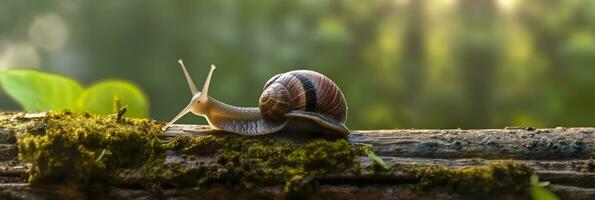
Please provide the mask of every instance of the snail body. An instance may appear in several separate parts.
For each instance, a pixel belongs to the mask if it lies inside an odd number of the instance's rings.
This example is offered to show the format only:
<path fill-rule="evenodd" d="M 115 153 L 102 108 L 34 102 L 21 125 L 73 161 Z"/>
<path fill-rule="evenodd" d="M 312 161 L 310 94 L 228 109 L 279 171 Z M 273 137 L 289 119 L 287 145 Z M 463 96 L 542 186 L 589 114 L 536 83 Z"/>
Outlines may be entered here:
<path fill-rule="evenodd" d="M 188 112 L 205 117 L 212 128 L 242 135 L 264 135 L 288 129 L 296 131 L 306 131 L 341 137 L 346 137 L 350 132 L 344 124 L 347 116 L 347 104 L 341 91 L 333 81 L 320 73 L 308 70 L 296 70 L 276 75 L 266 82 L 259 100 L 259 107 L 240 107 L 229 105 L 208 96 L 208 88 L 215 65 L 212 66 L 202 91 L 198 91 L 194 85 L 182 61 L 178 60 L 182 67 L 193 96 L 190 104 L 177 115 L 166 127 L 172 124 Z"/>

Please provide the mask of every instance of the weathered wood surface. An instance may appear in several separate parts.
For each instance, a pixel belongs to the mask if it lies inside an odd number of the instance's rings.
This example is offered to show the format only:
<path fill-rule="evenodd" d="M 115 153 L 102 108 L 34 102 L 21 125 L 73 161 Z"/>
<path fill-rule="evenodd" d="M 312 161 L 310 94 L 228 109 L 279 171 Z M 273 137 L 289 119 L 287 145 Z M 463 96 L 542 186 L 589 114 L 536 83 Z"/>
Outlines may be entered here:
<path fill-rule="evenodd" d="M 551 181 L 550 189 L 564 199 L 595 199 L 595 176 L 593 159 L 595 155 L 595 128 L 556 128 L 550 129 L 508 128 L 506 129 L 471 130 L 454 129 L 450 130 L 389 130 L 355 131 L 348 138 L 352 144 L 371 146 L 380 157 L 390 165 L 443 166 L 452 167 L 479 166 L 503 160 L 513 160 L 526 163 L 534 168 L 542 181 Z M 397 171 L 377 175 L 369 172 L 358 175 L 347 174 L 322 177 L 320 181 L 320 190 L 316 198 L 323 199 L 330 197 L 337 199 L 457 199 L 462 197 L 437 189 L 431 192 L 416 192 L 405 184 L 417 182 L 413 177 Z M 32 186 L 26 183 L 27 172 L 30 166 L 18 162 L 15 134 L 20 134 L 22 130 L 6 129 L 0 125 L 0 199 L 40 199 L 77 198 L 82 196 L 63 196 L 77 194 L 59 186 Z M 211 188 L 207 190 L 197 190 L 193 188 L 169 188 L 151 191 L 128 186 L 114 188 L 108 197 L 113 198 L 153 199 L 168 198 L 191 199 L 198 196 L 218 198 L 235 197 L 269 199 L 281 197 L 282 187 L 269 187 L 255 191 L 235 191 L 229 188 Z M 211 130 L 206 126 L 179 125 L 170 128 L 165 132 L 164 140 L 183 134 L 197 136 L 208 134 L 229 134 Z M 183 157 L 175 153 L 168 153 L 167 162 L 186 164 L 191 167 L 193 162 L 192 157 Z M 308 140 L 308 137 L 297 136 L 294 132 L 263 136 L 290 138 L 297 141 Z M 363 155 L 360 160 L 364 166 L 372 166 L 372 161 Z M 42 115 L 21 116 L 21 119 L 33 119 Z"/>
<path fill-rule="evenodd" d="M 347 139 L 353 144 L 371 146 L 380 157 L 389 165 L 444 166 L 453 167 L 480 166 L 495 162 L 510 160 L 525 163 L 534 168 L 542 180 L 573 186 L 592 188 L 595 192 L 595 175 L 593 159 L 595 155 L 595 128 L 560 128 L 549 129 L 517 128 L 474 130 L 419 130 L 409 129 L 354 131 Z M 208 126 L 180 125 L 168 129 L 165 135 L 166 139 L 183 134 L 197 136 L 208 134 L 226 134 L 211 130 Z M 296 137 L 290 132 L 277 135 L 264 136 L 260 137 L 271 137 L 292 138 L 296 140 L 307 140 L 309 137 Z M 407 181 L 407 177 L 392 174 L 381 177 L 374 176 L 374 179 L 390 179 L 400 181 Z M 342 180 L 355 182 L 368 177 L 356 176 L 354 177 L 341 177 Z M 367 156 L 361 156 L 363 166 L 373 165 L 371 161 Z"/>
<path fill-rule="evenodd" d="M 469 158 L 526 159 L 583 159 L 595 156 L 594 150 L 595 146 L 595 128 L 564 128 L 560 127 L 551 129 L 516 128 L 473 130 L 447 129 L 443 130 L 424 130 L 408 129 L 355 131 L 349 135 L 349 141 L 355 144 L 369 145 L 374 147 L 376 153 L 383 156 L 405 157 L 440 158 Z M 206 126 L 180 125 L 169 128 L 166 132 L 166 138 L 181 134 L 196 135 L 215 133 Z M 295 133 L 284 133 L 281 137 L 297 137 Z"/>

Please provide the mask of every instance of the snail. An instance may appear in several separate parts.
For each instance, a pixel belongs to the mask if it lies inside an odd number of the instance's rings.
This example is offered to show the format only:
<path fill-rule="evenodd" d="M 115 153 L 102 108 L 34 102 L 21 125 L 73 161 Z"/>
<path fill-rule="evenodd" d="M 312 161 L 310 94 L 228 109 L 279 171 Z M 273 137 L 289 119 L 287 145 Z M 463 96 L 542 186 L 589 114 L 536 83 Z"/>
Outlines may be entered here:
<path fill-rule="evenodd" d="M 189 104 L 164 127 L 165 129 L 189 112 L 206 118 L 211 128 L 215 130 L 222 130 L 233 133 L 250 136 L 274 133 L 282 130 L 301 131 L 313 133 L 318 133 L 328 136 L 346 137 L 350 132 L 345 125 L 347 110 L 347 104 L 341 91 L 335 83 L 327 77 L 317 72 L 306 70 L 296 70 L 276 75 L 266 82 L 259 100 L 259 107 L 239 107 L 226 104 L 208 96 L 208 92 L 211 78 L 216 67 L 212 64 L 202 91 L 198 91 L 191 78 L 181 58 L 178 62 L 182 69 L 193 96 Z"/>

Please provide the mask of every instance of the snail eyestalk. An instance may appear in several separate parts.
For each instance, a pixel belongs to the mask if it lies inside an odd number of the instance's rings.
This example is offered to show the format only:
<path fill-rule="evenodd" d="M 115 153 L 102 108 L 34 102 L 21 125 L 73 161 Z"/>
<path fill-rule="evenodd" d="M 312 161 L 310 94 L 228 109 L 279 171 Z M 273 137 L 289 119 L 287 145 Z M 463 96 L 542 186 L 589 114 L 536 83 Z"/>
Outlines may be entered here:
<path fill-rule="evenodd" d="M 182 59 L 178 59 L 178 63 L 180 64 L 182 68 L 186 79 L 192 94 L 193 95 L 197 94 L 198 92 L 197 88 L 193 82 L 184 64 Z"/>
<path fill-rule="evenodd" d="M 163 132 L 164 131 L 170 126 L 182 117 L 189 112 L 190 112 L 192 106 L 192 102 L 187 106 L 182 110 L 182 111 L 162 128 Z"/>
<path fill-rule="evenodd" d="M 207 100 L 208 98 L 208 91 L 211 79 L 213 73 L 216 68 L 217 67 L 213 64 L 212 64 L 208 75 L 203 86 L 203 91 L 202 89 L 201 94 L 199 98 L 201 100 Z"/>

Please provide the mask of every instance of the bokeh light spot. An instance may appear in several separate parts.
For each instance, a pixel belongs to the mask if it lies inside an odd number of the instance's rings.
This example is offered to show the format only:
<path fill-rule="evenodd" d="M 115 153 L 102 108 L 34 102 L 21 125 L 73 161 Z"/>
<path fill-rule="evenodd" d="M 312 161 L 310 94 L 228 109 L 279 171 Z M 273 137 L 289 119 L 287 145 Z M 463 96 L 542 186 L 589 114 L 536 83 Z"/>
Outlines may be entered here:
<path fill-rule="evenodd" d="M 32 42 L 37 46 L 47 50 L 56 50 L 61 49 L 64 45 L 68 37 L 69 33 L 68 27 L 62 18 L 55 14 L 45 14 L 36 17 L 33 22 L 29 29 L 29 36 Z"/>
<path fill-rule="evenodd" d="M 0 69 L 10 68 L 17 67 L 24 67 L 35 68 L 39 67 L 40 63 L 40 58 L 35 47 L 33 45 L 26 43 L 11 43 L 5 42 L 7 43 L 0 43 Z"/>

